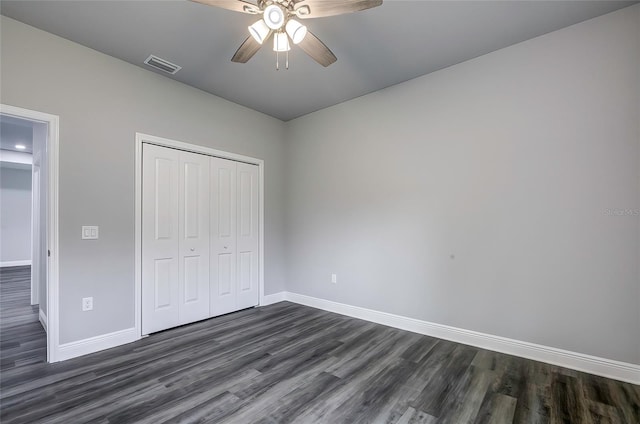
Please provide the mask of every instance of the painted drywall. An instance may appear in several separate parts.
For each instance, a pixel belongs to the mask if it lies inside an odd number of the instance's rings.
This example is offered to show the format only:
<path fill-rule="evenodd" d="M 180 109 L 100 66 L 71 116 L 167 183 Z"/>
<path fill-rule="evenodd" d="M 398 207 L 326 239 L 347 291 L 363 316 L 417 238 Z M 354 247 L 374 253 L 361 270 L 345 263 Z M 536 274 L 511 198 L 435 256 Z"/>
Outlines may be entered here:
<path fill-rule="evenodd" d="M 304 117 L 287 123 L 287 287 L 289 291 L 386 312 L 640 365 L 640 74 L 640 6 L 632 6 L 475 59 Z M 337 284 L 331 284 L 331 273 L 337 274 Z"/>
<path fill-rule="evenodd" d="M 1 17 L 1 77 L 2 103 L 53 114 L 60 116 L 59 182 L 60 342 L 66 343 L 134 327 L 134 139 L 136 131 L 263 159 L 265 164 L 265 293 L 275 293 L 284 290 L 284 247 L 283 196 L 284 124 L 277 120 L 13 20 Z M 96 241 L 81 240 L 81 225 L 99 225 L 101 238 Z M 81 299 L 88 296 L 94 297 L 94 311 L 81 312 Z M 53 64 L 43 68 L 42 63 Z M 148 52 L 159 55 L 163 52 Z"/>
<path fill-rule="evenodd" d="M 18 169 L 7 167 L 5 163 L 0 163 L 0 263 L 31 260 L 31 169 Z"/>
<path fill-rule="evenodd" d="M 46 316 L 47 312 L 47 280 L 48 252 L 47 238 L 48 230 L 47 207 L 49 180 L 47 138 L 48 140 L 48 128 L 47 124 L 41 123 L 33 123 L 33 137 L 32 141 L 33 155 L 33 166 L 34 172 L 31 178 L 35 178 L 36 173 L 39 180 L 39 203 L 33 207 L 39 207 L 39 220 L 38 225 L 39 236 L 34 236 L 32 247 L 32 272 L 37 265 L 40 273 L 33 273 L 32 278 L 38 278 L 38 299 L 39 307 Z"/>
<path fill-rule="evenodd" d="M 5 150 L 0 149 L 0 162 L 3 162 L 20 166 L 21 165 L 29 165 L 25 168 L 32 166 L 32 154 L 28 153 Z M 2 133 L 0 128 L 0 130 L 0 136 Z"/>

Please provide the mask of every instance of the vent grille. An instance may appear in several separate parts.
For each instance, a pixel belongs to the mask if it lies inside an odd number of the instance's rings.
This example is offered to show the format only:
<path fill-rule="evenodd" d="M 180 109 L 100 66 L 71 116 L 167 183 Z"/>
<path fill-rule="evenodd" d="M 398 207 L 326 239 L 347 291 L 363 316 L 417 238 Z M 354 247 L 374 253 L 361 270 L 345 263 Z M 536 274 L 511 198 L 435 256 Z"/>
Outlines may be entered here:
<path fill-rule="evenodd" d="M 143 62 L 147 65 L 156 69 L 173 75 L 177 73 L 181 68 L 181 67 L 168 61 L 153 55 L 151 55 Z"/>

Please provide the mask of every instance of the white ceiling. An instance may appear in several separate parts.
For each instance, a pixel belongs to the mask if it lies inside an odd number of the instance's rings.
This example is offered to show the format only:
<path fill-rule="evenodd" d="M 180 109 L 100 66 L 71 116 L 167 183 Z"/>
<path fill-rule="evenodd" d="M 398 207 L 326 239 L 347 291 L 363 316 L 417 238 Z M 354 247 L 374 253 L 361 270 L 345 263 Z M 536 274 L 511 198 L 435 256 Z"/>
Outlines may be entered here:
<path fill-rule="evenodd" d="M 247 36 L 247 28 L 257 17 L 182 0 L 168 1 L 1 1 L 0 8 L 2 14 L 144 68 L 143 62 L 151 53 L 184 67 L 177 75 L 169 77 L 285 121 L 452 65 L 496 50 L 636 3 L 632 1 L 415 1 L 387 0 L 378 8 L 351 14 L 304 21 L 307 26 L 338 56 L 338 62 L 325 69 L 294 47 L 291 53 L 289 70 L 275 71 L 275 54 L 266 46 L 247 64 L 231 63 L 230 58 Z"/>

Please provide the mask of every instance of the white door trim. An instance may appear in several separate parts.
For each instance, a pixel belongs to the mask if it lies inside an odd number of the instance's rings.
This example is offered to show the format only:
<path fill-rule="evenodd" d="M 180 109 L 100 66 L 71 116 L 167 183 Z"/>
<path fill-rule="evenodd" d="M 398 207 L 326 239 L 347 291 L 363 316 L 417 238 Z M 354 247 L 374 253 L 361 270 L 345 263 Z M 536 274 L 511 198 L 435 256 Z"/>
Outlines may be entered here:
<path fill-rule="evenodd" d="M 47 287 L 47 312 L 46 316 L 47 338 L 47 362 L 57 362 L 59 359 L 58 355 L 59 347 L 59 242 L 58 215 L 58 193 L 59 181 L 58 177 L 59 145 L 59 116 L 3 104 L 0 104 L 0 114 L 47 124 L 48 131 L 47 138 L 48 179 L 49 183 L 48 190 L 47 209 L 48 225 L 47 242 L 50 253 L 48 260 Z"/>
<path fill-rule="evenodd" d="M 40 152 L 38 152 L 32 163 L 31 172 L 32 179 L 31 224 L 31 305 L 38 305 L 40 296 L 39 294 L 40 278 L 39 274 L 41 267 L 40 260 L 42 259 L 39 254 L 42 250 L 39 246 L 41 239 L 41 227 L 40 223 L 41 219 L 41 188 L 40 183 L 41 161 Z"/>
<path fill-rule="evenodd" d="M 142 263 L 142 144 L 146 143 L 196 153 L 257 165 L 259 170 L 259 254 L 258 258 L 259 280 L 259 301 L 261 306 L 265 303 L 264 294 L 264 161 L 260 159 L 178 141 L 141 133 L 136 133 L 135 140 L 135 221 L 134 225 L 135 237 L 135 327 L 137 336 L 142 337 L 141 313 Z"/>

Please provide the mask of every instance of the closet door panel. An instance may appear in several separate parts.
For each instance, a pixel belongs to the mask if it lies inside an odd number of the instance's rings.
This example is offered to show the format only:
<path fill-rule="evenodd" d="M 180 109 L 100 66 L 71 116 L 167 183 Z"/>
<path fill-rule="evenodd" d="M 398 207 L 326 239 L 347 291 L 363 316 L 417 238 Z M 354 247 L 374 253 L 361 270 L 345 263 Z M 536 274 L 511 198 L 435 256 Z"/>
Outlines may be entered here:
<path fill-rule="evenodd" d="M 259 201 L 258 166 L 242 163 L 237 163 L 237 201 L 238 215 L 237 250 L 238 257 L 237 266 L 237 310 L 258 305 L 258 246 L 259 242 L 258 231 L 258 206 Z"/>
<path fill-rule="evenodd" d="M 180 152 L 179 232 L 180 236 L 180 274 L 179 278 L 180 296 L 180 325 L 204 319 L 209 317 L 209 243 L 210 239 L 209 230 L 209 205 L 210 201 L 209 178 L 209 156 L 186 152 Z"/>
<path fill-rule="evenodd" d="M 175 302 L 173 301 L 175 297 L 173 294 L 172 285 L 173 270 L 175 266 L 173 259 L 156 259 L 153 261 L 154 269 L 152 285 L 152 290 L 154 295 L 153 310 L 158 312 L 164 308 L 170 308 Z"/>
<path fill-rule="evenodd" d="M 234 291 L 233 289 L 234 283 L 231 278 L 235 275 L 234 270 L 235 263 L 232 263 L 235 255 L 222 253 L 217 255 L 218 261 L 217 267 L 218 271 L 217 279 L 218 283 L 217 296 L 222 297 L 233 295 Z"/>
<path fill-rule="evenodd" d="M 143 159 L 142 258 L 142 333 L 147 334 L 179 325 L 179 289 L 177 284 L 179 271 L 179 230 L 178 225 L 179 155 L 178 151 L 145 144 L 143 148 Z"/>
<path fill-rule="evenodd" d="M 236 231 L 236 182 L 237 162 L 213 157 L 210 159 L 211 187 L 211 226 L 210 230 L 211 240 L 210 316 L 216 316 L 238 310 L 236 299 L 237 294 L 236 283 L 237 278 Z"/>

